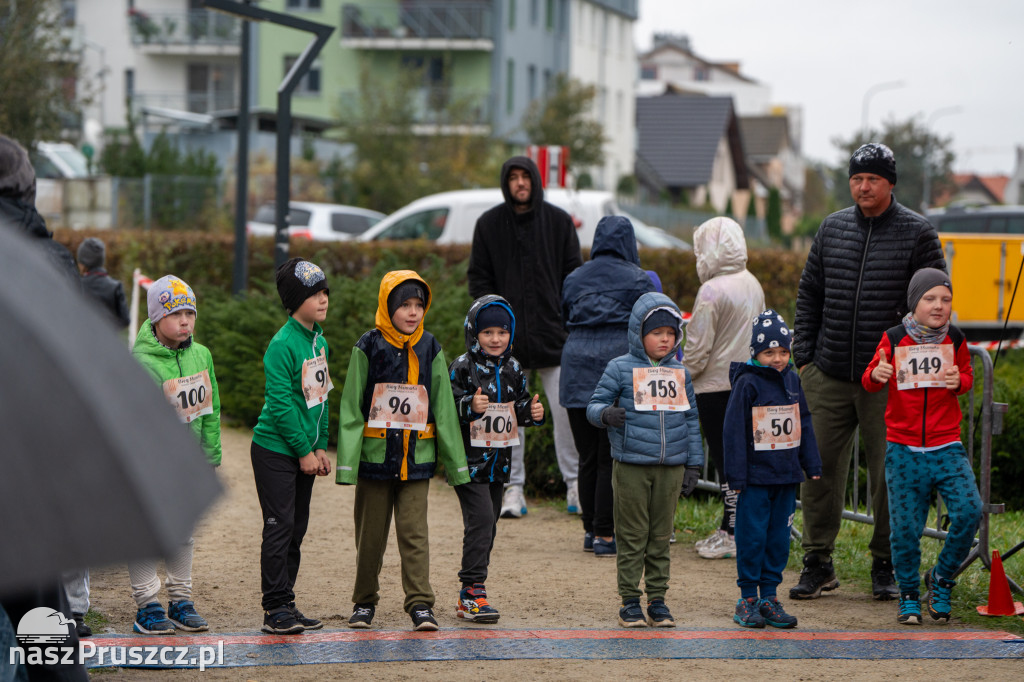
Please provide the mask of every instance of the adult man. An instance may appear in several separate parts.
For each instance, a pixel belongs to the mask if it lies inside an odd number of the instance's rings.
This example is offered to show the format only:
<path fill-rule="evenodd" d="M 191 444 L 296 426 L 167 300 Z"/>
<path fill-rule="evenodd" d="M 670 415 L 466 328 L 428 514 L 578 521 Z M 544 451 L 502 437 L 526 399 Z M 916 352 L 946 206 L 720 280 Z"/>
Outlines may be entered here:
<path fill-rule="evenodd" d="M 567 489 L 567 508 L 572 513 L 580 512 L 577 487 L 578 458 L 565 410 L 559 403 L 558 394 L 561 354 L 567 335 L 561 317 L 562 284 L 566 276 L 582 263 L 579 242 L 572 219 L 567 213 L 545 201 L 539 170 L 532 160 L 523 156 L 514 156 L 504 163 L 501 173 L 501 187 L 506 201 L 484 212 L 476 223 L 468 270 L 469 292 L 473 299 L 489 294 L 497 294 L 508 300 L 516 316 L 514 355 L 528 371 L 536 370 L 540 374 L 553 420 L 556 457 Z M 527 512 L 523 489 L 525 478 L 523 436 L 521 432 L 521 443 L 513 448 L 509 483 L 503 497 L 501 513 L 502 517 L 519 517 Z"/>
<path fill-rule="evenodd" d="M 884 144 L 869 143 L 858 148 L 849 162 L 849 188 L 856 205 L 827 216 L 818 229 L 799 284 L 795 318 L 794 355 L 809 406 L 823 464 L 823 475 L 819 481 L 806 481 L 802 486 L 804 567 L 798 584 L 789 591 L 792 599 L 812 599 L 839 586 L 831 559 L 842 515 L 849 466 L 857 426 L 865 446 L 874 521 L 873 535 L 869 545 L 873 560 L 871 574 L 874 599 L 887 600 L 899 595 L 892 573 L 888 501 L 884 475 L 886 394 L 868 394 L 859 381 L 884 330 L 899 323 L 906 312 L 906 293 L 909 280 L 918 268 L 946 268 L 936 231 L 925 219 L 897 203 L 891 191 L 897 180 L 895 157 Z"/>

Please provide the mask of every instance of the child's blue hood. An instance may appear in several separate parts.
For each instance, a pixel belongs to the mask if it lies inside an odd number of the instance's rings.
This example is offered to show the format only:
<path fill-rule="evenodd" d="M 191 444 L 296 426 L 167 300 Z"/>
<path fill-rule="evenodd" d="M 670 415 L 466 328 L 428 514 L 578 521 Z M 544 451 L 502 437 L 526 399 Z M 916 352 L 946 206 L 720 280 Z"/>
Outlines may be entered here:
<path fill-rule="evenodd" d="M 636 357 L 648 363 L 652 363 L 644 350 L 642 338 L 642 330 L 644 321 L 656 310 L 665 310 L 669 312 L 677 319 L 676 342 L 674 347 L 667 357 L 673 357 L 683 338 L 683 322 L 681 313 L 677 305 L 667 296 L 661 293 L 651 292 L 642 295 L 633 306 L 629 321 L 628 338 L 630 353 Z"/>
<path fill-rule="evenodd" d="M 620 258 L 639 266 L 639 257 L 634 229 L 630 221 L 622 216 L 606 216 L 601 218 L 596 228 L 591 251 L 591 256 L 609 255 Z"/>
<path fill-rule="evenodd" d="M 484 355 L 477 339 L 478 330 L 475 325 L 479 314 L 486 306 L 497 305 L 503 307 L 509 314 L 511 318 L 511 326 L 508 346 L 499 358 L 487 357 L 492 360 L 499 360 L 503 361 L 511 355 L 514 342 L 516 321 L 515 316 L 508 301 L 501 296 L 490 294 L 476 299 L 471 305 L 464 322 L 466 347 L 468 352 Z"/>

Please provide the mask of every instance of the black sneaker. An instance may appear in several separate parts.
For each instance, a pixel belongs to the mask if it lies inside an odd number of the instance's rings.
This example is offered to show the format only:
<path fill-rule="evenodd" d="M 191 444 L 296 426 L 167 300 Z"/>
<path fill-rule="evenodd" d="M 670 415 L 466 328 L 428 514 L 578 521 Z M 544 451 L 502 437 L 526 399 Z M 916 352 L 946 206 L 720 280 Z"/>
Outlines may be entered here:
<path fill-rule="evenodd" d="M 648 603 L 647 610 L 647 623 L 653 627 L 675 627 L 675 622 L 668 607 L 663 599 L 654 599 Z"/>
<path fill-rule="evenodd" d="M 288 608 L 299 623 L 307 630 L 312 630 L 321 629 L 323 625 L 322 621 L 304 616 L 296 607 L 295 602 L 288 603 Z"/>
<path fill-rule="evenodd" d="M 638 598 L 624 600 L 619 611 L 618 621 L 621 626 L 630 628 L 635 627 L 646 627 L 647 623 Z"/>
<path fill-rule="evenodd" d="M 788 614 L 775 596 L 760 599 L 758 610 L 766 624 L 772 627 L 779 628 L 793 628 L 797 626 L 798 620 L 795 616 Z"/>
<path fill-rule="evenodd" d="M 298 634 L 303 632 L 305 628 L 295 617 L 291 611 L 287 606 L 282 606 L 266 612 L 262 629 L 263 632 L 271 634 Z"/>
<path fill-rule="evenodd" d="M 899 596 L 899 590 L 896 584 L 893 573 L 893 566 L 891 560 L 874 559 L 871 571 L 872 587 L 873 599 L 883 601 L 897 599 Z"/>
<path fill-rule="evenodd" d="M 80 639 L 92 636 L 93 633 L 90 626 L 84 622 L 84 614 L 78 613 L 72 613 L 76 626 L 76 633 Z"/>
<path fill-rule="evenodd" d="M 438 630 L 438 624 L 434 616 L 431 608 L 422 603 L 415 603 L 410 609 L 409 614 L 412 620 L 414 630 L 419 631 L 434 631 Z"/>
<path fill-rule="evenodd" d="M 358 628 L 362 629 L 369 628 L 375 614 L 375 605 L 368 603 L 354 604 L 353 612 L 348 621 L 348 628 Z"/>
<path fill-rule="evenodd" d="M 803 561 L 804 567 L 801 573 L 798 585 L 790 589 L 789 595 L 791 599 L 815 599 L 820 597 L 822 591 L 829 591 L 838 588 L 840 584 L 835 574 L 831 558 L 824 560 L 816 554 L 805 554 Z"/>

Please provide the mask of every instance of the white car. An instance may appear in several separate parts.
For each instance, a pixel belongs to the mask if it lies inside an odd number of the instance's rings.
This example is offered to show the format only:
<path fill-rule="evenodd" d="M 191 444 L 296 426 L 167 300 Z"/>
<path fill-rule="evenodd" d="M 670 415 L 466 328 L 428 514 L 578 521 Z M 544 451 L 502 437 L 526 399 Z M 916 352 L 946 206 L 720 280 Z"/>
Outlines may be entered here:
<path fill-rule="evenodd" d="M 306 238 L 316 241 L 344 241 L 354 239 L 386 217 L 383 213 L 353 206 L 323 203 L 292 201 L 289 205 L 287 220 L 290 237 Z M 269 202 L 258 209 L 252 221 L 247 222 L 247 234 L 255 236 L 275 236 L 275 205 Z"/>
<path fill-rule="evenodd" d="M 500 188 L 484 189 L 451 191 L 430 195 L 417 200 L 398 210 L 358 237 L 358 241 L 424 239 L 442 244 L 471 243 L 477 219 L 487 210 L 505 201 Z M 592 190 L 571 191 L 545 188 L 544 199 L 570 213 L 577 226 L 579 240 L 582 248 L 590 248 L 597 224 L 603 216 L 622 215 L 632 221 L 639 247 L 691 249 L 689 244 L 657 228 L 649 226 L 619 208 L 611 192 Z"/>

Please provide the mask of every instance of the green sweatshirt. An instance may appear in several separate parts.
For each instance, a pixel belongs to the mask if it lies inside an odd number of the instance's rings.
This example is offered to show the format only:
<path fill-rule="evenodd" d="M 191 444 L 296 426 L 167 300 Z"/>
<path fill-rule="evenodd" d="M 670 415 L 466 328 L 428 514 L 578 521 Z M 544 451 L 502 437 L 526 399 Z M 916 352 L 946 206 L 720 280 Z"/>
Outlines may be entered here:
<path fill-rule="evenodd" d="M 158 342 L 151 321 L 146 320 L 139 329 L 132 352 L 139 362 L 161 386 L 170 379 L 188 377 L 206 370 L 210 378 L 212 398 L 212 414 L 201 416 L 190 422 L 189 426 L 200 442 L 211 464 L 218 467 L 221 462 L 220 407 L 219 393 L 211 353 L 206 347 L 196 342 L 193 336 L 175 351 Z"/>
<path fill-rule="evenodd" d="M 302 386 L 302 367 L 304 362 L 322 354 L 327 358 L 329 350 L 320 325 L 314 323 L 312 332 L 290 316 L 287 321 L 271 340 L 264 355 L 265 389 L 264 405 L 254 430 L 253 442 L 266 449 L 300 459 L 316 449 L 326 449 L 328 440 L 328 410 L 326 401 L 311 408 L 307 408 Z"/>

